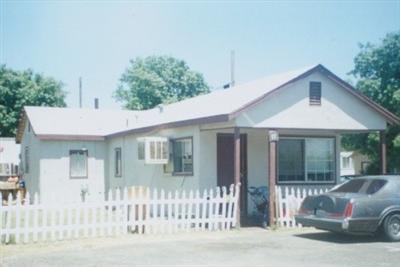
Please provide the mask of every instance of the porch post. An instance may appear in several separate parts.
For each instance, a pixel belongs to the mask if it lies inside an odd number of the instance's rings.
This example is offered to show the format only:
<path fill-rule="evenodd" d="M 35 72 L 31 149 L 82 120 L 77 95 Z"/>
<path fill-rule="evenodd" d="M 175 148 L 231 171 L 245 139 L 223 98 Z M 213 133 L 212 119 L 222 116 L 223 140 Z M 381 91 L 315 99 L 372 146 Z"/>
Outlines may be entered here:
<path fill-rule="evenodd" d="M 275 219 L 276 214 L 275 213 L 275 188 L 277 177 L 277 143 L 279 139 L 279 135 L 277 131 L 271 131 L 268 131 L 269 150 L 268 153 L 268 177 L 269 183 L 268 181 L 269 193 L 269 225 L 270 227 L 275 224 L 276 220 Z"/>
<path fill-rule="evenodd" d="M 386 157 L 387 151 L 386 138 L 385 131 L 379 131 L 380 143 L 380 173 L 382 174 L 386 174 L 387 172 L 387 162 Z"/>
<path fill-rule="evenodd" d="M 234 129 L 234 183 L 237 184 L 241 182 L 240 163 L 241 165 L 240 158 L 240 146 L 241 148 L 240 139 L 240 128 L 236 127 Z M 241 201 L 240 200 L 243 196 L 240 195 L 240 198 L 238 202 L 237 209 L 237 216 L 236 227 L 239 228 L 240 226 L 241 220 L 240 205 Z M 243 190 L 239 190 L 240 193 Z"/>

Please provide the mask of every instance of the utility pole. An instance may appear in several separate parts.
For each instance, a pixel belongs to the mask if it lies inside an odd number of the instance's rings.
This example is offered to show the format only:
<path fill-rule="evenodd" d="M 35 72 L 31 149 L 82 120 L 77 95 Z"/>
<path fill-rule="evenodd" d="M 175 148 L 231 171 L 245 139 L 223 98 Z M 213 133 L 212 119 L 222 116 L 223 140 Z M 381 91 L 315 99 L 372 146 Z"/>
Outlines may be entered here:
<path fill-rule="evenodd" d="M 235 52 L 233 49 L 231 52 L 231 80 L 230 87 L 234 87 L 235 83 Z"/>
<path fill-rule="evenodd" d="M 83 78 L 79 77 L 79 108 L 82 108 L 82 79 Z"/>

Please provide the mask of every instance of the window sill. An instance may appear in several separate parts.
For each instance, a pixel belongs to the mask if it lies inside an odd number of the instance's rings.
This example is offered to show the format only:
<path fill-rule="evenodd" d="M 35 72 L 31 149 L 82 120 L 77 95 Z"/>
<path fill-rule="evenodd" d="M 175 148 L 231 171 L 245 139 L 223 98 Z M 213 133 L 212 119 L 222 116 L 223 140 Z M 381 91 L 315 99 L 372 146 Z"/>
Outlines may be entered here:
<path fill-rule="evenodd" d="M 279 181 L 278 180 L 277 185 L 335 185 L 336 183 L 336 181 Z"/>
<path fill-rule="evenodd" d="M 192 172 L 174 172 L 173 171 L 172 176 L 194 176 L 194 173 Z"/>

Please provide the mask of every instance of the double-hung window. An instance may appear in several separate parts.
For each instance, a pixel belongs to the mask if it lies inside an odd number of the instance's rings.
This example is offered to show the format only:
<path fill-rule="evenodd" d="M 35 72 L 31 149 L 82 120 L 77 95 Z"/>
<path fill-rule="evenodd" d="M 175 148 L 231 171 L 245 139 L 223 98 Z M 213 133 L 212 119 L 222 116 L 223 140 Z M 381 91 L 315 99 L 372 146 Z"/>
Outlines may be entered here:
<path fill-rule="evenodd" d="M 298 137 L 288 138 L 283 137 L 279 140 L 278 153 L 278 182 L 285 183 L 307 182 L 314 183 L 334 182 L 335 178 L 335 138 L 296 138 Z"/>
<path fill-rule="evenodd" d="M 81 150 L 70 150 L 70 177 L 73 178 L 87 178 L 88 176 L 88 151 L 83 149 Z"/>
<path fill-rule="evenodd" d="M 187 138 L 182 138 L 176 139 L 172 141 L 173 159 L 173 175 L 193 175 L 193 140 L 191 136 Z"/>

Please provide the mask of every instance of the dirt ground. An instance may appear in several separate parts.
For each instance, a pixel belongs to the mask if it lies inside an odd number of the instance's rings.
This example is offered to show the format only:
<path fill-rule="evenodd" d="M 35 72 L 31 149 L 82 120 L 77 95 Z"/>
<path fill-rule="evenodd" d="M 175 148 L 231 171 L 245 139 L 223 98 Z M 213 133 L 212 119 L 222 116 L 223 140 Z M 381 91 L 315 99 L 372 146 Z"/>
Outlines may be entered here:
<path fill-rule="evenodd" d="M 8 267 L 61 266 L 202 266 L 311 266 L 400 266 L 400 243 L 388 243 L 380 238 L 364 236 L 351 236 L 341 235 L 310 229 L 282 230 L 273 231 L 256 228 L 244 228 L 227 232 L 184 233 L 172 235 L 149 235 L 145 236 L 133 235 L 110 238 L 102 238 L 66 241 L 43 244 L 15 245 L 0 246 L 0 266 Z"/>

